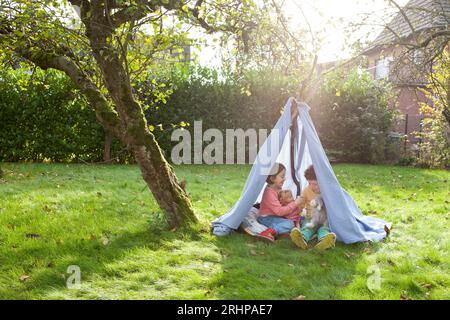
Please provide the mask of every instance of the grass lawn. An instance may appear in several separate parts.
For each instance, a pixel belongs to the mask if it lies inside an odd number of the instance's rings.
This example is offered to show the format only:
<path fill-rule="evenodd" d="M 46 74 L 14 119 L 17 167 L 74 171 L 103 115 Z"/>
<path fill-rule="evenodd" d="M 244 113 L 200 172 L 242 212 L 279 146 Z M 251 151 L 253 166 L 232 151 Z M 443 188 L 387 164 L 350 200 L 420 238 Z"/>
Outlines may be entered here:
<path fill-rule="evenodd" d="M 0 299 L 292 299 L 302 294 L 308 299 L 409 299 L 450 299 L 450 236 L 449 232 L 450 204 L 450 172 L 388 166 L 352 165 L 335 165 L 334 169 L 342 185 L 355 199 L 364 213 L 377 216 L 393 223 L 392 235 L 385 243 L 344 245 L 338 243 L 335 249 L 324 252 L 297 250 L 288 238 L 269 245 L 240 234 L 218 238 L 209 233 L 209 221 L 227 211 L 238 199 L 250 166 L 176 166 L 177 177 L 187 179 L 187 187 L 201 223 L 196 230 L 167 230 L 164 218 L 142 180 L 137 167 L 124 165 L 102 166 L 51 164 L 19 164 L 7 163 L 1 165 L 5 175 L 0 181 Z M 68 289 L 65 282 L 71 279 L 67 270 L 70 265 L 80 266 L 81 287 Z M 369 290 L 367 284 L 376 282 L 378 273 L 381 281 L 379 289 Z"/>

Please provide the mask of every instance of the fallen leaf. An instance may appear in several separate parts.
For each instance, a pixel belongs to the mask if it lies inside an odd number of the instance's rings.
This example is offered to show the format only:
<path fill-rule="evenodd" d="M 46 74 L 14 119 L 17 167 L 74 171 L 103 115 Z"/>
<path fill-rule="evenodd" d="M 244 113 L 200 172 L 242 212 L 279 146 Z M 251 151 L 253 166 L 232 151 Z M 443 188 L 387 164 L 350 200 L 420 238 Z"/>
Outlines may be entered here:
<path fill-rule="evenodd" d="M 293 300 L 305 300 L 306 298 L 306 296 L 302 295 L 300 295 Z"/>
<path fill-rule="evenodd" d="M 29 233 L 25 235 L 27 236 L 25 237 L 35 239 L 42 237 L 38 234 L 30 233 Z"/>
<path fill-rule="evenodd" d="M 326 267 L 328 265 L 324 262 L 322 262 L 321 265 L 322 267 Z"/>
<path fill-rule="evenodd" d="M 107 245 L 111 242 L 110 241 L 108 238 L 104 237 L 102 239 L 102 244 L 106 246 Z"/>
<path fill-rule="evenodd" d="M 294 267 L 294 264 L 289 263 L 288 266 L 293 267 Z"/>
<path fill-rule="evenodd" d="M 24 282 L 31 277 L 27 275 L 23 275 L 19 277 L 20 281 Z"/>
<path fill-rule="evenodd" d="M 434 287 L 432 284 L 422 284 L 421 287 L 428 289 L 430 289 Z"/>
<path fill-rule="evenodd" d="M 406 296 L 407 295 L 401 294 L 400 296 L 401 301 L 402 300 L 409 300 L 411 299 Z"/>
<path fill-rule="evenodd" d="M 250 249 L 250 253 L 252 256 L 256 256 L 257 255 L 256 251 L 252 249 L 251 251 Z"/>

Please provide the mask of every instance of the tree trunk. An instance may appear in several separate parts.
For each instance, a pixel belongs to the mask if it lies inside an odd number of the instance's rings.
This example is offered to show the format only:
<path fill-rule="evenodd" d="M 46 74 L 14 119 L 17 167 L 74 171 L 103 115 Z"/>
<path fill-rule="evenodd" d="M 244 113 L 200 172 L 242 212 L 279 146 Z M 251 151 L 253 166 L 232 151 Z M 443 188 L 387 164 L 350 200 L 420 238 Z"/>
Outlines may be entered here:
<path fill-rule="evenodd" d="M 191 203 L 185 191 L 181 188 L 173 170 L 164 158 L 154 136 L 149 130 L 140 104 L 132 98 L 130 85 L 125 83 L 122 87 L 122 81 L 116 77 L 121 75 L 119 71 L 102 59 L 102 68 L 106 75 L 108 89 L 118 111 L 114 110 L 111 104 L 94 84 L 80 71 L 75 63 L 61 56 L 56 57 L 45 53 L 31 55 L 29 51 L 19 51 L 22 56 L 37 64 L 43 69 L 54 68 L 65 72 L 81 90 L 95 110 L 97 119 L 103 126 L 105 130 L 110 132 L 127 146 L 128 150 L 132 152 L 141 170 L 144 179 L 160 207 L 167 214 L 169 226 L 177 227 L 186 222 L 197 222 Z"/>
<path fill-rule="evenodd" d="M 99 89 L 85 74 L 76 63 L 62 54 L 29 48 L 17 48 L 15 52 L 45 69 L 54 68 L 65 72 L 80 89 L 94 108 L 97 119 L 105 129 L 127 145 L 128 149 L 135 157 L 144 179 L 161 209 L 167 214 L 169 225 L 173 228 L 189 222 L 198 222 L 186 192 L 181 187 L 172 168 L 165 159 L 153 134 L 149 131 L 142 107 L 134 98 L 129 77 L 119 58 L 119 53 L 110 45 L 112 29 L 103 27 L 109 22 L 105 20 L 103 7 L 99 5 L 92 10 L 91 18 L 86 21 L 86 35 L 89 40 L 94 57 L 102 73 L 103 79 L 108 91 L 108 98 Z"/>
<path fill-rule="evenodd" d="M 110 45 L 111 32 L 102 26 L 106 23 L 102 20 L 103 11 L 97 8 L 92 13 L 92 21 L 86 25 L 86 35 L 89 39 L 94 57 L 104 77 L 104 82 L 117 111 L 123 129 L 120 138 L 135 157 L 144 178 L 160 208 L 166 212 L 170 227 L 177 227 L 187 222 L 196 222 L 197 220 L 190 201 L 186 193 L 181 187 L 172 168 L 166 161 L 154 136 L 149 130 L 141 104 L 134 97 L 129 77 L 119 58 L 120 54 Z"/>
<path fill-rule="evenodd" d="M 105 130 L 105 141 L 104 146 L 103 161 L 107 163 L 109 163 L 111 160 L 111 148 L 113 137 L 113 135 L 107 130 Z"/>
<path fill-rule="evenodd" d="M 197 219 L 193 211 L 191 203 L 186 193 L 181 187 L 173 170 L 164 158 L 158 145 L 154 137 L 150 137 L 145 145 L 133 145 L 131 149 L 140 168 L 144 179 L 149 187 L 154 197 L 161 209 L 165 211 L 168 217 L 168 221 L 171 227 L 177 227 L 187 222 L 197 222 Z"/>

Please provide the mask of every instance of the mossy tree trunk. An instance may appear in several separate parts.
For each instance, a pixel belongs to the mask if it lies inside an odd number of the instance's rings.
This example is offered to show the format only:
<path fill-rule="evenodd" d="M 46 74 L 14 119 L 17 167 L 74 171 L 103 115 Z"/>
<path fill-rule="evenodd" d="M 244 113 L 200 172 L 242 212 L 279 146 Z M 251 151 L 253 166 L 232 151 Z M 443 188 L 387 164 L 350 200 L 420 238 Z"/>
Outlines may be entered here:
<path fill-rule="evenodd" d="M 43 69 L 52 68 L 64 71 L 84 94 L 94 108 L 97 119 L 103 127 L 126 145 L 128 150 L 133 154 L 140 168 L 143 177 L 158 204 L 166 212 L 170 227 L 177 227 L 185 223 L 197 221 L 190 201 L 186 192 L 182 189 L 172 168 L 165 159 L 153 134 L 149 131 L 142 107 L 134 97 L 129 76 L 122 62 L 124 52 L 121 52 L 112 45 L 114 29 L 102 5 L 90 5 L 85 1 L 87 7 L 82 12 L 82 20 L 86 28 L 86 33 L 95 61 L 101 72 L 102 80 L 107 89 L 107 94 L 101 92 L 80 66 L 72 60 L 70 51 L 66 52 L 62 49 L 57 52 L 37 43 L 32 47 L 21 47 L 16 49 L 16 53 L 38 65 Z M 111 28 L 105 27 L 110 24 Z"/>
<path fill-rule="evenodd" d="M 112 144 L 113 136 L 109 131 L 105 130 L 105 140 L 104 144 L 103 161 L 106 163 L 110 163 L 111 161 L 111 148 Z"/>
<path fill-rule="evenodd" d="M 172 227 L 176 227 L 187 221 L 197 221 L 186 192 L 181 188 L 174 172 L 165 159 L 153 134 L 149 131 L 142 107 L 138 101 L 134 98 L 130 81 L 127 73 L 119 58 L 121 53 L 111 45 L 112 32 L 103 26 L 108 23 L 101 7 L 94 7 L 92 11 L 92 18 L 86 25 L 86 35 L 89 39 L 94 57 L 104 77 L 104 81 L 119 116 L 122 128 L 122 140 L 133 154 L 141 170 L 143 176 L 160 207 L 167 213 L 169 222 Z"/>

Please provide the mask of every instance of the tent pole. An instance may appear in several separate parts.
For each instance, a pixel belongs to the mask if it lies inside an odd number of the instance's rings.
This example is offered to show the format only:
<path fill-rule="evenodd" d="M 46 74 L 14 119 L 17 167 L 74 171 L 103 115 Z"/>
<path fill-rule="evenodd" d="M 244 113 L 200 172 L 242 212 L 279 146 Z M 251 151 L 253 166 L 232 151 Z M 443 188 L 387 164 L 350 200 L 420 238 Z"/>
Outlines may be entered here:
<path fill-rule="evenodd" d="M 296 139 L 298 136 L 298 125 L 297 121 L 298 115 L 298 110 L 296 102 L 294 98 L 292 101 L 291 108 L 291 124 L 290 129 L 291 133 L 290 138 L 290 161 L 291 177 L 297 188 L 297 192 L 296 197 L 300 196 L 301 192 L 301 187 L 296 175 L 295 166 L 295 150 L 296 142 L 295 144 Z"/>

